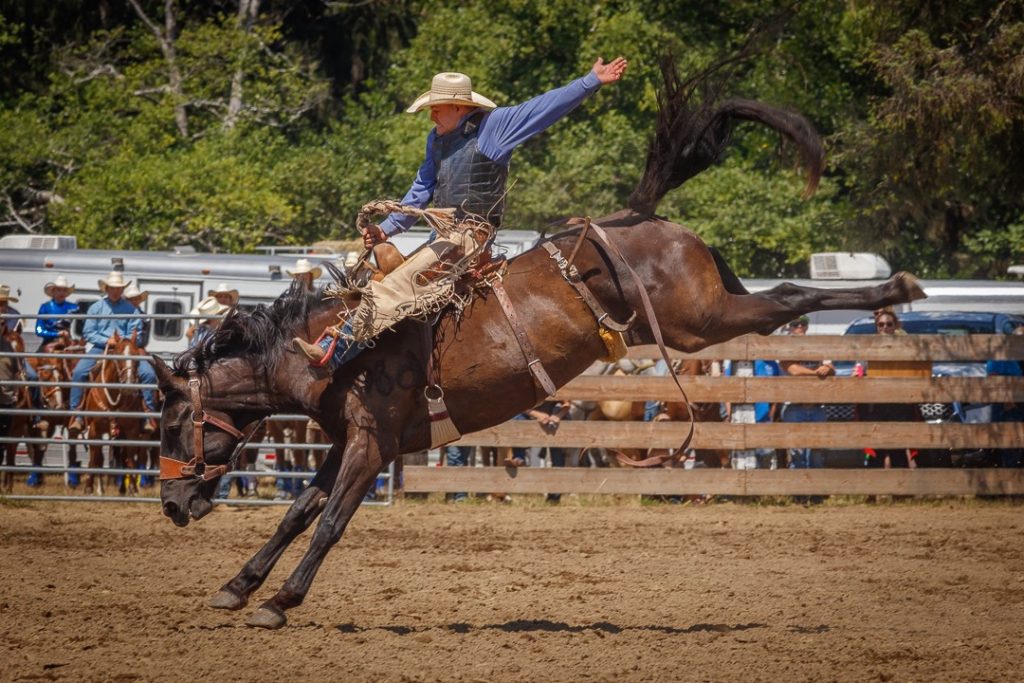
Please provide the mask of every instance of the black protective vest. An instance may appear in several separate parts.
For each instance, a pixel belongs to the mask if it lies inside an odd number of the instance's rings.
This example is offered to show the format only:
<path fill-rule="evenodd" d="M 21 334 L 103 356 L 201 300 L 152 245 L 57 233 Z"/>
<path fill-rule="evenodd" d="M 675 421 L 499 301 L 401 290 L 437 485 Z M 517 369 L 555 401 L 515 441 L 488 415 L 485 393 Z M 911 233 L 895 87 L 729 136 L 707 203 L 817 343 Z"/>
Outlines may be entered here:
<path fill-rule="evenodd" d="M 506 167 L 489 159 L 478 148 L 479 127 L 485 112 L 477 112 L 466 119 L 460 129 L 436 138 L 433 150 L 437 165 L 437 182 L 433 196 L 433 206 L 440 208 L 456 208 L 466 213 L 485 217 L 494 227 L 499 227 L 502 219 L 508 171 Z"/>

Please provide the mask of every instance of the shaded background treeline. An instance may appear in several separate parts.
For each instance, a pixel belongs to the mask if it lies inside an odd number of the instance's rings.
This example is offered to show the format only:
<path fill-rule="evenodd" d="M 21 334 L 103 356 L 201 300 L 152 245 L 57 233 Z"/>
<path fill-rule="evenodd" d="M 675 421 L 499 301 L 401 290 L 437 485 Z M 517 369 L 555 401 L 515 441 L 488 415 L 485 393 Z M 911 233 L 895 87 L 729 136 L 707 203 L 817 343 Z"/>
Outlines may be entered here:
<path fill-rule="evenodd" d="M 735 70 L 726 92 L 798 109 L 827 137 L 828 169 L 817 196 L 801 200 L 802 181 L 775 138 L 753 127 L 740 129 L 727 159 L 665 198 L 659 212 L 688 226 L 719 247 L 742 275 L 772 277 L 804 274 L 811 251 L 867 249 L 883 253 L 896 266 L 934 277 L 1001 276 L 1024 257 L 1024 0 L 922 3 L 918 0 L 810 0 L 789 5 L 757 0 L 726 3 L 641 0 L 582 3 L 571 0 L 474 0 L 440 3 L 423 0 L 53 0 L 46 2 L 0 0 L 0 232 L 74 233 L 85 247 L 160 249 L 183 243 L 205 250 L 245 251 L 264 243 L 295 242 L 352 235 L 357 208 L 372 198 L 402 196 L 422 159 L 427 117 L 400 113 L 439 70 L 471 73 L 476 89 L 501 104 L 516 103 L 585 73 L 596 56 L 626 55 L 631 63 L 627 80 L 592 97 L 576 114 L 521 149 L 514 160 L 507 226 L 543 229 L 553 220 L 571 214 L 599 215 L 622 207 L 641 170 L 656 108 L 659 55 L 671 49 L 684 75 L 738 49 L 756 24 L 778 17 L 753 56 Z"/>

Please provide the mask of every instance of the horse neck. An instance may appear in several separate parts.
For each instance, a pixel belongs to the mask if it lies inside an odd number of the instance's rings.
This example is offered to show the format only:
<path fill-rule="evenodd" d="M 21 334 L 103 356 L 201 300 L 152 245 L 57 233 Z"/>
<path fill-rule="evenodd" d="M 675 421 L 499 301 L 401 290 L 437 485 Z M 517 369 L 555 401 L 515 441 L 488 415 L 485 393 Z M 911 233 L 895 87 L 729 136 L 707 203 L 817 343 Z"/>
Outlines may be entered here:
<path fill-rule="evenodd" d="M 235 357 L 213 363 L 203 375 L 204 405 L 228 412 L 243 410 L 262 416 L 299 408 L 297 403 L 277 388 L 274 378 L 279 372 L 272 375 L 264 368 L 250 359 Z"/>

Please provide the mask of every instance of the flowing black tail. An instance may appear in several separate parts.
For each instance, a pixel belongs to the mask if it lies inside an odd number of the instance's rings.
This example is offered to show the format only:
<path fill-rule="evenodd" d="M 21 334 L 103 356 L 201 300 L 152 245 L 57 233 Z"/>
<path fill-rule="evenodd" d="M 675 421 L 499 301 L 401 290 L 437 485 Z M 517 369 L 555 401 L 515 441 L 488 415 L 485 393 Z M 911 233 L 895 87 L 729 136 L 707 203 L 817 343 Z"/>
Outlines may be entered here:
<path fill-rule="evenodd" d="M 754 121 L 770 127 L 795 145 L 809 173 L 804 197 L 809 196 L 816 190 L 824 165 L 824 152 L 820 137 L 803 115 L 751 100 L 733 99 L 717 102 L 719 86 L 711 79 L 727 62 L 716 64 L 684 82 L 680 80 L 671 56 L 665 56 L 660 63 L 666 87 L 659 95 L 659 113 L 654 136 L 650 144 L 644 174 L 628 200 L 629 207 L 641 214 L 652 214 L 663 196 L 717 161 L 729 144 L 732 131 L 740 121 Z"/>

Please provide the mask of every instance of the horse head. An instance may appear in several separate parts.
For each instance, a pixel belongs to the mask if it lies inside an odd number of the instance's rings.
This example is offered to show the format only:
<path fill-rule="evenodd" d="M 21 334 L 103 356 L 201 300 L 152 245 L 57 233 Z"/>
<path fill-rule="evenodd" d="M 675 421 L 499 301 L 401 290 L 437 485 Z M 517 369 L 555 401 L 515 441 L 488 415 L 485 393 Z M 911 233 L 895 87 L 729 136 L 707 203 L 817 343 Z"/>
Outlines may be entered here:
<path fill-rule="evenodd" d="M 153 356 L 153 364 L 164 400 L 160 423 L 160 461 L 161 499 L 163 512 L 178 526 L 186 526 L 191 519 L 200 519 L 212 510 L 212 499 L 221 477 L 233 468 L 242 448 L 272 409 L 248 405 L 253 395 L 252 385 L 243 385 L 236 398 L 231 398 L 230 385 L 234 382 L 229 374 L 208 370 L 202 374 L 192 369 L 185 378 L 177 375 L 159 357 Z M 219 393 L 228 389 L 228 399 Z"/>

